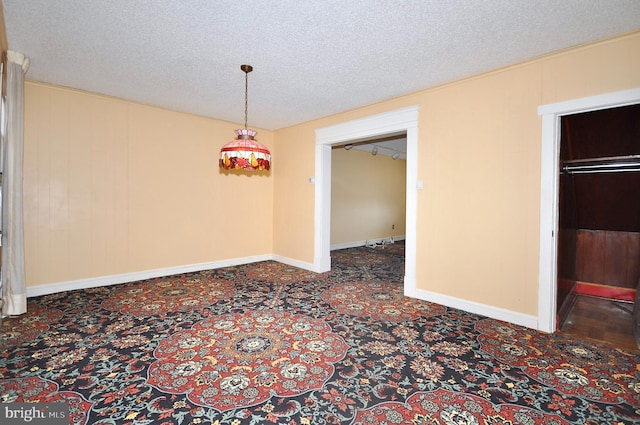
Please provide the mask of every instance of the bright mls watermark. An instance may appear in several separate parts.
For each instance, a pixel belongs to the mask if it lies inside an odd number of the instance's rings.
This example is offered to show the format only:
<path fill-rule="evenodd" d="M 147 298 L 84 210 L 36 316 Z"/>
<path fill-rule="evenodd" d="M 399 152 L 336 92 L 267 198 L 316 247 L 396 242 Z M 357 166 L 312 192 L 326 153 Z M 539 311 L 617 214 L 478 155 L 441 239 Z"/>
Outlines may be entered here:
<path fill-rule="evenodd" d="M 69 425 L 69 406 L 65 403 L 57 402 L 55 403 L 0 403 L 0 423 L 4 425 L 22 424 L 41 425 Z"/>

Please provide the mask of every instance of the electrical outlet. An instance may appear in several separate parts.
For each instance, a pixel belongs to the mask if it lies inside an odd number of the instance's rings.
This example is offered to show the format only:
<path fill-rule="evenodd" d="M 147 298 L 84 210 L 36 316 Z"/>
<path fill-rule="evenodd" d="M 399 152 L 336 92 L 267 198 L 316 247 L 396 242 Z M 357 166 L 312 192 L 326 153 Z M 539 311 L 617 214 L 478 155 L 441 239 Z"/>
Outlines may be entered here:
<path fill-rule="evenodd" d="M 395 224 L 392 224 L 392 230 L 395 229 Z"/>

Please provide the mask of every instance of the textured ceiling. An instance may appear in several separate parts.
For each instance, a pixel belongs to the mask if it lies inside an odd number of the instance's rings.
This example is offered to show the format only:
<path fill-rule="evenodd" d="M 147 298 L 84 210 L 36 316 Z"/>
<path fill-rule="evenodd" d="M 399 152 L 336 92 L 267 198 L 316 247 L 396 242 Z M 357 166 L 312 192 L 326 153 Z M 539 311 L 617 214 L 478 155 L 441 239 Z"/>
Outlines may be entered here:
<path fill-rule="evenodd" d="M 255 67 L 249 78 L 249 126 L 277 129 L 384 100 L 588 42 L 603 39 L 640 29 L 640 1 L 636 0 L 320 0 L 261 0 L 2 0 L 9 47 L 28 56 L 32 63 L 26 79 L 80 89 L 186 112 L 241 123 L 244 118 L 244 74 L 239 67 L 243 62 Z"/>

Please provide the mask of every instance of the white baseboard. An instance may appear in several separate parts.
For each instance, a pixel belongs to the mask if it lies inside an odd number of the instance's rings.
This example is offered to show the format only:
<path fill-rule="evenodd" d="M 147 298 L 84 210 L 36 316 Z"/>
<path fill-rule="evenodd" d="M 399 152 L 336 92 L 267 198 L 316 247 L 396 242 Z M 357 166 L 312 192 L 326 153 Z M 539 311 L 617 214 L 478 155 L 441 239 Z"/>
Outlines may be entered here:
<path fill-rule="evenodd" d="M 277 255 L 272 256 L 272 260 L 285 264 L 296 267 L 304 269 L 309 271 L 316 272 L 314 264 L 293 259 L 286 257 L 284 257 Z"/>
<path fill-rule="evenodd" d="M 26 289 L 27 297 L 32 297 L 45 295 L 72 290 L 85 289 L 103 286 L 108 286 L 117 284 L 173 275 L 232 266 L 275 259 L 273 255 L 261 255 L 227 260 L 187 265 L 135 272 L 69 281 L 59 282 L 44 285 L 30 286 Z"/>
<path fill-rule="evenodd" d="M 27 297 L 33 297 L 73 290 L 85 289 L 119 284 L 154 278 L 199 271 L 233 266 L 271 260 L 308 270 L 316 272 L 314 264 L 276 255 L 267 255 L 255 256 L 219 261 L 194 264 L 113 275 L 33 286 L 26 287 Z M 415 289 L 411 294 L 405 295 L 473 313 L 512 323 L 534 329 L 538 328 L 538 321 L 537 317 L 461 299 L 419 289 Z M 342 246 L 330 249 L 341 249 L 351 247 L 364 246 L 364 245 L 372 240 L 339 245 Z M 405 237 L 394 237 L 394 240 L 401 240 Z"/>
<path fill-rule="evenodd" d="M 344 243 L 337 244 L 333 244 L 329 247 L 331 251 L 336 250 L 364 246 L 371 243 L 381 243 L 384 241 L 391 239 L 394 241 L 404 240 L 406 236 L 402 235 L 403 236 L 396 236 L 383 238 L 371 239 L 359 241 Z"/>
<path fill-rule="evenodd" d="M 342 243 L 338 244 L 334 244 L 330 245 L 330 249 L 331 251 L 350 248 L 362 246 L 364 246 L 366 241 L 358 241 L 356 242 Z"/>
<path fill-rule="evenodd" d="M 419 289 L 415 289 L 414 297 L 423 300 L 432 302 L 446 306 L 481 315 L 533 329 L 538 329 L 538 317 L 524 314 L 496 307 L 444 295 Z"/>

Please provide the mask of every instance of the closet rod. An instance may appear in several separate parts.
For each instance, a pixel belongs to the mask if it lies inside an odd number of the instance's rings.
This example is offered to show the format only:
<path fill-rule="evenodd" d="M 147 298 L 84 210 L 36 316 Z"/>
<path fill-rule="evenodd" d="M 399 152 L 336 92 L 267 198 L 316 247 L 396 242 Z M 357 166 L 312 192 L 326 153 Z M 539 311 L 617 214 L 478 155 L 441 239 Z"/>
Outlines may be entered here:
<path fill-rule="evenodd" d="M 595 158 L 567 161 L 563 161 L 563 166 L 561 171 L 570 174 L 603 173 L 636 172 L 640 172 L 640 155 L 631 155 L 627 156 L 622 156 Z"/>

